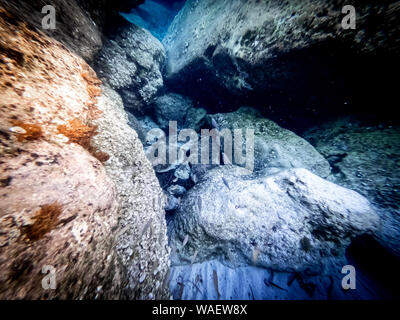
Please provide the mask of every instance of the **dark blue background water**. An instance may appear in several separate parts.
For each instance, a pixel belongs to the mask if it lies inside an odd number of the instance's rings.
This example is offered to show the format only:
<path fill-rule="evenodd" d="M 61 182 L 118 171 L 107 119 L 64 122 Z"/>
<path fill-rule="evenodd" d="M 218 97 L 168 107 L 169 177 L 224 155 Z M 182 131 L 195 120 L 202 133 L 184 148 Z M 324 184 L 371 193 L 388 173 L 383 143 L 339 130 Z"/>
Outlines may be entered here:
<path fill-rule="evenodd" d="M 174 0 L 170 1 L 164 0 L 148 0 L 143 4 L 138 7 L 132 10 L 129 14 L 121 13 L 121 15 L 129 21 L 141 27 L 150 31 L 155 37 L 161 41 L 164 37 L 168 29 L 168 28 L 175 16 L 183 6 L 186 0 Z"/>

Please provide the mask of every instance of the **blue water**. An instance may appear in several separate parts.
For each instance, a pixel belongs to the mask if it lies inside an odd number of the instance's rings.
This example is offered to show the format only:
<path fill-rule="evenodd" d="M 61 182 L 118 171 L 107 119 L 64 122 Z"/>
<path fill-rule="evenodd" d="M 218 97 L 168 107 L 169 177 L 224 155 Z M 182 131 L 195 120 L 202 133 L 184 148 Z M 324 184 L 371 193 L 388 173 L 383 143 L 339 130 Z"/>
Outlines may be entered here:
<path fill-rule="evenodd" d="M 136 8 L 132 9 L 131 13 L 119 13 L 127 20 L 132 23 L 150 31 L 154 37 L 161 41 L 164 37 L 171 23 L 176 15 L 183 6 L 185 2 L 184 0 L 173 1 L 151 0 L 147 0 L 145 3 Z"/>

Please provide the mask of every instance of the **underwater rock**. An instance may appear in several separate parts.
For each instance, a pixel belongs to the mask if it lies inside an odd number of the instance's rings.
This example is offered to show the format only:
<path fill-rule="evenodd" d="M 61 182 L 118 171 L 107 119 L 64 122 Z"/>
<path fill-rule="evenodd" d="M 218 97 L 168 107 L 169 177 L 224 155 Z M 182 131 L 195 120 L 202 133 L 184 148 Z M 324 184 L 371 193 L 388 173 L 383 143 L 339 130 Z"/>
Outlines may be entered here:
<path fill-rule="evenodd" d="M 51 5 L 56 8 L 56 29 L 52 30 L 44 30 L 42 27 L 42 18 L 46 15 L 42 13 L 42 8 L 49 4 L 45 1 L 35 0 L 31 1 L 17 0 L 0 0 L 0 4 L 24 21 L 28 22 L 42 32 L 62 43 L 87 61 L 92 61 L 94 56 L 102 45 L 102 39 L 101 26 L 97 25 L 94 21 L 101 23 L 95 15 L 101 13 L 101 9 L 96 13 L 94 7 L 97 5 L 100 9 L 105 3 L 99 3 L 91 7 L 81 5 L 86 1 L 73 0 L 68 2 L 60 0 L 51 1 Z M 100 20 L 104 20 L 103 16 Z"/>
<path fill-rule="evenodd" d="M 96 97 L 99 93 L 99 81 L 94 72 L 85 62 L 58 42 L 29 28 L 14 16 L 0 9 L 0 31 L 1 45 L 0 60 L 8 62 L 1 65 L 0 94 L 2 104 L 0 120 L 1 143 L 0 148 L 0 198 L 0 299 L 116 299 L 122 296 L 124 273 L 113 246 L 118 220 L 119 205 L 115 186 L 100 161 L 95 158 L 102 150 L 96 150 L 90 143 L 96 129 L 89 124 L 101 114 L 96 107 Z M 51 269 L 56 272 L 56 290 L 43 290 L 42 281 Z M 64 130 L 68 137 L 60 133 L 60 128 L 67 127 L 71 122 L 76 125 L 75 132 Z M 12 132 L 8 129 L 16 126 L 25 129 Z M 102 152 L 102 161 L 107 159 Z"/>
<path fill-rule="evenodd" d="M 167 299 L 169 293 L 155 283 L 162 283 L 169 264 L 169 253 L 166 234 L 165 212 L 163 210 L 165 199 L 152 167 L 145 155 L 142 144 L 136 133 L 128 124 L 128 117 L 124 110 L 124 106 L 121 97 L 113 90 L 103 85 L 103 95 L 99 97 L 98 107 L 103 112 L 103 116 L 94 122 L 98 125 L 99 133 L 94 139 L 94 143 L 111 156 L 105 164 L 106 171 L 115 183 L 119 202 L 119 225 L 115 245 L 120 260 L 126 269 L 127 287 L 123 289 L 126 298 L 147 299 L 151 295 L 157 299 Z M 151 277 L 146 277 L 141 283 L 140 288 L 137 287 L 137 281 L 145 274 L 151 274 Z"/>
<path fill-rule="evenodd" d="M 377 77 L 384 80 L 397 61 L 400 45 L 397 23 L 400 15 L 400 7 L 398 2 L 357 1 L 355 5 L 357 19 L 356 30 L 344 29 L 340 22 L 345 16 L 342 12 L 345 2 L 337 0 L 250 1 L 240 0 L 188 0 L 173 21 L 163 41 L 167 54 L 167 62 L 165 70 L 166 82 L 173 90 L 200 100 L 214 108 L 213 112 L 230 109 L 234 106 L 255 104 L 264 111 L 279 115 L 293 126 L 302 124 L 307 119 L 320 120 L 321 115 L 338 112 L 343 97 L 354 93 L 354 84 L 359 80 L 360 95 L 374 98 L 379 103 L 383 94 L 376 94 L 373 86 L 367 84 L 374 83 Z M 387 63 L 381 60 L 375 60 L 375 51 L 388 56 Z M 352 76 L 350 81 L 343 83 L 343 74 L 348 74 L 350 68 Z M 379 65 L 381 70 L 374 70 L 372 65 Z M 394 89 L 389 80 L 384 83 Z"/>
<path fill-rule="evenodd" d="M 204 108 L 198 107 L 192 107 L 194 108 L 190 108 L 187 112 L 184 128 L 192 129 L 198 132 L 203 128 L 206 123 L 206 120 L 207 112 Z"/>
<path fill-rule="evenodd" d="M 178 128 L 182 128 L 186 118 L 188 111 L 192 106 L 192 101 L 188 98 L 178 94 L 174 93 L 170 93 L 156 98 L 153 106 L 155 114 L 156 120 L 162 130 L 168 131 L 170 121 L 177 121 Z"/>
<path fill-rule="evenodd" d="M 148 31 L 134 25 L 130 25 L 117 29 L 109 38 L 104 40 L 104 45 L 94 63 L 94 67 L 100 78 L 106 82 L 121 95 L 125 108 L 134 112 L 143 112 L 153 101 L 158 91 L 163 85 L 163 79 L 160 71 L 165 59 L 165 52 L 161 43 L 155 38 Z"/>
<path fill-rule="evenodd" d="M 150 31 L 155 37 L 161 41 L 167 31 L 170 24 L 175 16 L 178 12 L 184 0 L 175 1 L 171 5 L 171 0 L 160 4 L 158 1 L 146 0 L 140 7 L 132 10 L 128 13 L 122 14 L 123 17 L 132 23 Z"/>
<path fill-rule="evenodd" d="M 375 205 L 382 220 L 383 229 L 375 236 L 381 239 L 381 243 L 400 256 L 400 239 L 398 235 L 400 228 L 400 176 L 399 172 L 400 158 L 400 128 L 384 126 L 365 126 L 345 118 L 336 121 L 324 124 L 316 128 L 311 129 L 303 135 L 309 140 L 321 154 L 325 156 L 331 163 L 333 173 L 330 180 L 340 185 L 358 192 L 367 198 L 371 203 Z"/>
<path fill-rule="evenodd" d="M 288 300 L 355 299 L 375 299 L 380 296 L 368 288 L 362 278 L 362 274 L 357 274 L 357 290 L 342 290 L 341 283 L 342 279 L 341 268 L 331 270 L 333 274 L 312 276 L 304 274 L 278 272 L 255 266 L 246 266 L 231 268 L 217 260 L 205 261 L 205 262 L 175 266 L 171 267 L 170 291 L 174 298 L 178 300 L 181 284 L 185 286 L 182 296 L 182 300 L 215 300 L 219 298 L 213 282 L 214 269 L 218 277 L 218 288 L 221 295 L 220 300 Z"/>
<path fill-rule="evenodd" d="M 168 193 L 169 193 L 175 196 L 181 196 L 185 194 L 186 193 L 186 189 L 184 187 L 177 185 L 172 185 L 167 189 Z"/>
<path fill-rule="evenodd" d="M 214 168 L 218 167 L 220 165 L 206 164 L 196 164 L 191 166 L 191 179 L 194 184 L 196 184 L 203 179 L 203 176 L 209 171 Z"/>
<path fill-rule="evenodd" d="M 0 8 L 0 36 L 4 49 L 0 53 L 0 60 L 7 62 L 1 66 L 3 75 L 0 79 L 0 93 L 2 104 L 0 122 L 1 143 L 0 148 L 0 192 L 1 196 L 0 209 L 0 299 L 146 299 L 150 296 L 168 299 L 168 291 L 161 287 L 169 261 L 163 205 L 163 195 L 151 166 L 144 154 L 143 148 L 136 134 L 128 125 L 121 98 L 109 88 L 100 86 L 101 82 L 83 59 L 65 48 L 61 43 L 33 30 L 26 24 Z M 48 280 L 54 270 L 56 290 L 45 290 L 42 280 Z"/>
<path fill-rule="evenodd" d="M 144 145 L 145 143 L 146 133 L 146 129 L 142 126 L 142 122 L 136 117 L 131 113 L 129 111 L 125 110 L 126 113 L 128 117 L 128 124 L 137 134 L 140 140 Z"/>
<path fill-rule="evenodd" d="M 357 235 L 376 232 L 379 226 L 379 219 L 368 200 L 354 191 L 343 188 L 321 178 L 304 169 L 289 169 L 273 175 L 252 175 L 247 169 L 231 166 L 222 166 L 208 172 L 182 199 L 181 205 L 176 212 L 173 224 L 169 229 L 171 246 L 178 248 L 180 262 L 174 261 L 174 265 L 190 262 L 193 255 L 197 250 L 197 262 L 218 258 L 223 260 L 229 266 L 247 265 L 251 264 L 279 271 L 299 272 L 307 270 L 316 274 L 323 273 L 328 266 L 343 263 L 345 249 Z M 186 236 L 190 236 L 184 249 L 181 244 Z"/>
<path fill-rule="evenodd" d="M 134 129 L 143 145 L 145 149 L 155 142 L 147 140 L 148 136 L 148 132 L 153 129 L 159 129 L 159 126 L 147 115 L 138 115 L 136 116 L 131 113 L 125 109 L 125 111 L 128 116 L 128 125 L 133 129 Z"/>
<path fill-rule="evenodd" d="M 45 33 L 46 35 L 59 41 L 67 47 L 83 58 L 88 62 L 92 62 L 95 55 L 102 47 L 102 34 L 107 28 L 112 28 L 114 23 L 119 24 L 123 18 L 119 16 L 118 11 L 124 11 L 129 10 L 138 5 L 143 0 L 115 0 L 111 2 L 107 0 L 98 0 L 94 1 L 82 0 L 54 0 L 50 3 L 44 0 L 0 0 L 0 5 L 7 9 L 22 20 L 28 22 L 38 30 Z M 56 10 L 56 29 L 43 29 L 42 24 L 42 18 L 47 15 L 42 13 L 42 7 L 51 4 Z"/>
<path fill-rule="evenodd" d="M 257 170 L 279 168 L 305 168 L 318 175 L 324 178 L 330 174 L 330 164 L 314 148 L 311 144 L 294 133 L 279 126 L 274 122 L 262 117 L 257 110 L 247 107 L 243 107 L 235 112 L 211 115 L 208 116 L 209 122 L 213 122 L 220 131 L 226 128 L 231 130 L 238 129 L 254 129 L 254 161 L 255 159 L 254 169 Z"/>
<path fill-rule="evenodd" d="M 184 181 L 186 181 L 190 179 L 191 168 L 190 167 L 188 164 L 180 164 L 176 169 L 174 173 L 174 176 L 178 179 Z"/>

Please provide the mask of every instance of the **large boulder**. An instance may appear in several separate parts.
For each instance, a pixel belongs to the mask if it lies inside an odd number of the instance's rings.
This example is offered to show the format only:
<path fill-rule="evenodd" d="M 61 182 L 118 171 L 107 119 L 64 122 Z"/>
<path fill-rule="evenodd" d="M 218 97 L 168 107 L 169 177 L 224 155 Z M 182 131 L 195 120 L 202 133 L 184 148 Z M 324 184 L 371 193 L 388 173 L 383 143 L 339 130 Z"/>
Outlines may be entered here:
<path fill-rule="evenodd" d="M 154 110 L 157 122 L 161 129 L 168 131 L 170 121 L 176 121 L 179 129 L 186 123 L 185 122 L 189 109 L 192 108 L 192 101 L 188 98 L 175 93 L 170 93 L 156 98 L 154 105 Z"/>
<path fill-rule="evenodd" d="M 61 42 L 67 47 L 86 60 L 91 61 L 98 50 L 100 50 L 102 43 L 101 27 L 95 23 L 96 17 L 92 17 L 89 12 L 80 5 L 80 1 L 75 0 L 67 2 L 58 0 L 52 1 L 51 5 L 56 9 L 56 27 L 54 30 L 50 29 L 44 30 L 42 27 L 42 19 L 46 16 L 42 12 L 42 8 L 50 4 L 48 1 L 42 0 L 27 1 L 21 0 L 17 0 L 5 1 L 1 0 L 0 4 L 34 26 L 39 30 L 43 31 L 49 36 Z"/>
<path fill-rule="evenodd" d="M 130 110 L 137 113 L 142 111 L 152 103 L 158 91 L 163 85 L 163 78 L 160 70 L 164 64 L 165 56 L 165 52 L 161 43 L 146 30 L 134 25 L 129 25 L 117 29 L 104 40 L 103 48 L 99 53 L 94 63 L 94 67 L 100 78 L 106 82 L 122 96 L 125 107 Z"/>
<path fill-rule="evenodd" d="M 379 219 L 367 199 L 355 192 L 336 185 L 321 178 L 304 169 L 291 169 L 269 176 L 259 175 L 253 176 L 246 169 L 228 166 L 222 166 L 208 172 L 199 183 L 190 190 L 182 200 L 181 206 L 177 211 L 171 231 L 171 246 L 178 255 L 174 255 L 174 264 L 205 261 L 217 258 L 232 266 L 255 264 L 259 266 L 278 271 L 321 273 L 332 263 L 343 263 L 346 248 L 357 235 L 376 232 L 379 226 Z"/>
<path fill-rule="evenodd" d="M 121 14 L 129 21 L 145 29 L 150 31 L 155 37 L 161 41 L 165 35 L 171 22 L 182 6 L 184 0 L 166 1 L 165 2 L 161 1 L 146 0 L 141 6 L 137 8 L 132 10 L 128 13 Z"/>
<path fill-rule="evenodd" d="M 102 32 L 107 28 L 111 28 L 114 20 L 118 20 L 118 11 L 127 11 L 144 1 L 142 0 L 117 0 L 112 2 L 105 0 L 71 0 L 67 2 L 62 0 L 54 0 L 50 3 L 45 0 L 33 0 L 29 1 L 21 0 L 0 0 L 0 4 L 10 11 L 14 14 L 49 36 L 59 41 L 87 61 L 92 62 L 95 55 L 102 47 Z M 52 5 L 56 11 L 56 29 L 42 29 L 42 20 L 49 12 L 42 13 L 42 8 L 48 5 Z"/>
<path fill-rule="evenodd" d="M 0 299 L 70 299 L 169 298 L 168 289 L 162 285 L 169 261 L 163 206 L 162 192 L 135 132 L 128 127 L 121 100 L 115 93 L 106 87 L 101 88 L 99 79 L 85 61 L 54 40 L 33 30 L 7 11 L 0 9 L 1 62 L 0 95 L 2 103 L 0 122 L 1 141 L 0 146 L 0 263 L 2 272 L 0 276 Z M 50 290 L 48 280 L 54 270 L 56 289 Z"/>
<path fill-rule="evenodd" d="M 101 155 L 89 146 L 91 127 L 87 124 L 96 117 L 95 96 L 99 94 L 98 80 L 93 71 L 82 59 L 64 48 L 61 44 L 28 28 L 14 16 L 2 10 L 0 20 L 1 45 L 6 49 L 0 53 L 0 59 L 8 63 L 1 68 L 0 94 L 2 102 L 0 126 L 1 130 L 0 158 L 2 163 L 0 173 L 0 191 L 2 199 L 0 203 L 0 263 L 2 271 L 0 278 L 0 299 L 37 299 L 120 298 L 123 287 L 124 275 L 113 246 L 118 220 L 118 202 L 115 186 L 102 165 L 93 155 Z M 56 279 L 56 290 L 45 290 L 41 282 L 49 271 L 46 266 L 54 267 Z M 65 130 L 69 124 L 76 124 L 75 129 Z M 104 153 L 102 161 L 107 159 Z"/>
<path fill-rule="evenodd" d="M 205 127 L 206 123 L 206 118 L 207 112 L 204 108 L 200 107 L 191 107 L 187 112 L 187 113 L 185 121 L 184 128 L 194 129 L 197 133 L 198 132 L 203 128 Z"/>
<path fill-rule="evenodd" d="M 357 17 L 355 30 L 342 28 L 341 21 L 345 16 L 341 9 L 347 4 L 338 0 L 323 1 L 305 0 L 286 1 L 270 0 L 266 1 L 246 0 L 188 0 L 171 25 L 163 41 L 167 54 L 166 81 L 175 90 L 205 102 L 215 109 L 228 108 L 234 105 L 253 104 L 270 113 L 275 112 L 294 125 L 304 124 L 298 120 L 310 117 L 321 118 L 321 114 L 359 106 L 342 104 L 357 93 L 357 98 L 370 102 L 373 96 L 377 102 L 382 100 L 382 94 L 377 94 L 372 84 L 387 92 L 395 88 L 390 81 L 384 81 L 388 73 L 398 64 L 396 58 L 400 51 L 398 21 L 400 7 L 396 1 L 353 1 Z M 350 71 L 352 75 L 347 82 L 342 76 Z M 376 82 L 377 78 L 382 79 L 386 85 Z M 375 59 L 377 52 L 381 56 Z"/>
<path fill-rule="evenodd" d="M 166 235 L 165 213 L 163 209 L 166 200 L 152 167 L 145 155 L 142 144 L 137 134 L 128 124 L 128 117 L 124 110 L 124 106 L 121 97 L 113 90 L 103 85 L 103 95 L 99 98 L 98 107 L 103 113 L 102 117 L 95 121 L 100 133 L 94 139 L 94 143 L 103 151 L 109 154 L 110 158 L 105 164 L 106 171 L 115 184 L 119 202 L 119 226 L 115 246 L 120 260 L 126 269 L 127 282 L 124 291 L 124 296 L 131 299 L 161 299 L 168 298 L 168 289 L 163 284 L 169 265 L 169 254 L 168 241 Z"/>
<path fill-rule="evenodd" d="M 329 179 L 338 184 L 358 192 L 369 199 L 376 207 L 383 222 L 382 232 L 376 235 L 381 238 L 384 245 L 400 255 L 400 241 L 398 235 L 400 228 L 400 175 L 398 171 L 400 163 L 400 128 L 382 125 L 378 126 L 365 126 L 347 118 L 343 118 L 309 130 L 305 136 L 315 147 L 331 164 L 333 174 Z"/>
<path fill-rule="evenodd" d="M 327 177 L 330 173 L 330 165 L 314 148 L 311 144 L 294 133 L 279 126 L 274 122 L 262 117 L 257 110 L 247 107 L 243 107 L 235 112 L 211 115 L 208 116 L 210 124 L 214 124 L 219 131 L 226 128 L 232 131 L 235 129 L 243 129 L 243 135 L 246 129 L 254 129 L 254 169 L 257 170 L 277 168 L 305 168 L 322 177 Z"/>

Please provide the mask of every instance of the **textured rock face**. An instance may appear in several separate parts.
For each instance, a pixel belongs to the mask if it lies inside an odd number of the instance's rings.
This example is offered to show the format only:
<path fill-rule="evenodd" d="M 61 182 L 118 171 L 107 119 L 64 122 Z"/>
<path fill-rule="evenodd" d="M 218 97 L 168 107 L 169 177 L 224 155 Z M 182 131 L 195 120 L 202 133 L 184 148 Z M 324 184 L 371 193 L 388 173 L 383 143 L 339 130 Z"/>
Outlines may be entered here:
<path fill-rule="evenodd" d="M 379 219 L 368 201 L 356 192 L 343 188 L 316 176 L 305 169 L 291 169 L 269 176 L 253 177 L 243 168 L 225 166 L 213 170 L 206 174 L 203 181 L 196 185 L 182 200 L 182 206 L 178 209 L 171 234 L 171 246 L 179 251 L 179 261 L 190 261 L 194 258 L 195 262 L 207 260 L 216 257 L 224 257 L 227 264 L 235 266 L 253 264 L 279 271 L 296 271 L 301 272 L 307 269 L 312 273 L 321 273 L 330 260 L 342 261 L 345 249 L 353 238 L 363 233 L 373 233 L 379 228 Z"/>
<path fill-rule="evenodd" d="M 0 264 L 2 272 L 0 276 L 0 299 L 107 299 L 130 298 L 148 299 L 168 297 L 168 292 L 160 285 L 168 267 L 168 250 L 166 246 L 165 223 L 163 219 L 162 201 L 150 203 L 150 195 L 160 195 L 161 191 L 136 135 L 128 126 L 120 98 L 112 91 L 104 86 L 104 93 L 99 100 L 102 90 L 95 73 L 82 59 L 66 49 L 60 43 L 30 29 L 12 15 L 0 8 L 0 31 L 1 61 L 0 94 L 2 106 L 0 110 L 0 195 Z M 45 290 L 41 285 L 45 276 L 42 272 L 44 266 L 55 267 L 56 290 Z M 93 138 L 97 130 L 99 134 L 94 145 Z M 101 163 L 107 161 L 106 169 Z"/>
<path fill-rule="evenodd" d="M 112 2 L 105 0 L 72 0 L 68 1 L 58 0 L 53 0 L 50 4 L 47 0 L 33 0 L 29 1 L 21 0 L 1 0 L 0 4 L 9 10 L 15 15 L 20 17 L 24 21 L 28 22 L 38 29 L 44 32 L 49 36 L 59 41 L 83 58 L 87 61 L 91 62 L 97 51 L 101 49 L 102 43 L 102 32 L 104 28 L 111 24 L 110 20 L 117 19 L 117 11 L 128 11 L 143 1 L 137 0 L 117 0 Z M 42 13 L 42 7 L 51 4 L 56 10 L 56 30 L 42 30 L 42 19 L 46 15 Z"/>
<path fill-rule="evenodd" d="M 366 197 L 377 207 L 383 222 L 383 234 L 379 234 L 378 237 L 383 237 L 383 243 L 398 254 L 400 246 L 397 234 L 400 229 L 400 197 L 399 193 L 400 177 L 398 172 L 400 153 L 400 129 L 396 127 L 365 127 L 354 124 L 348 119 L 343 119 L 309 131 L 304 136 L 331 162 L 333 174 L 330 179 L 336 183 L 360 193 Z"/>
<path fill-rule="evenodd" d="M 244 1 L 240 0 L 230 1 L 225 0 L 213 1 L 209 0 L 203 1 L 189 0 L 170 27 L 169 33 L 163 41 L 171 57 L 168 67 L 171 74 L 176 73 L 197 58 L 213 56 L 221 49 L 226 49 L 227 53 L 251 63 L 255 64 L 261 59 L 269 59 L 288 49 L 308 47 L 315 43 L 325 41 L 329 38 L 335 36 L 343 39 L 347 37 L 352 39 L 358 33 L 353 44 L 358 50 L 371 52 L 379 48 L 388 49 L 399 40 L 395 38 L 396 34 L 396 28 L 388 28 L 396 25 L 394 20 L 386 21 L 384 26 L 372 26 L 377 29 L 383 27 L 392 31 L 385 36 L 377 34 L 363 42 L 364 31 L 356 31 L 350 34 L 341 27 L 341 11 L 343 4 L 339 1 L 293 1 L 289 2 L 273 1 Z M 393 12 L 383 12 L 387 9 L 398 10 L 397 4 L 387 2 L 375 8 L 370 4 L 366 3 L 361 7 L 357 1 L 354 5 L 360 18 L 358 21 L 359 25 L 365 24 L 368 14 L 373 17 L 373 10 L 377 10 L 380 17 L 384 17 Z M 241 89 L 236 84 L 232 82 L 232 88 Z M 197 41 L 190 41 L 189 34 Z M 216 47 L 208 50 L 211 46 L 221 46 L 221 48 Z M 247 79 L 242 79 L 245 85 Z"/>
<path fill-rule="evenodd" d="M 127 272 L 128 281 L 125 291 L 125 296 L 129 298 L 142 299 L 163 299 L 168 297 L 168 288 L 163 285 L 163 280 L 166 275 L 169 264 L 169 249 L 166 234 L 166 227 L 163 208 L 165 201 L 164 196 L 151 165 L 144 154 L 143 147 L 135 131 L 128 126 L 128 118 L 125 112 L 121 97 L 114 91 L 107 87 L 103 87 L 103 94 L 99 99 L 98 107 L 103 112 L 103 116 L 95 122 L 99 127 L 100 134 L 94 138 L 94 142 L 103 150 L 112 156 L 105 165 L 108 174 L 115 183 L 120 205 L 120 220 L 118 236 L 116 240 L 116 246 L 119 257 Z"/>
<path fill-rule="evenodd" d="M 203 1 L 189 0 L 175 18 L 163 40 L 167 53 L 166 82 L 178 92 L 203 100 L 213 106 L 222 103 L 227 108 L 237 104 L 249 104 L 250 100 L 269 112 L 269 107 L 277 113 L 281 112 L 287 121 L 291 120 L 295 125 L 301 118 L 312 117 L 317 110 L 319 114 L 328 112 L 328 104 L 333 112 L 343 103 L 343 97 L 353 94 L 345 89 L 356 81 L 343 84 L 337 73 L 347 73 L 346 68 L 352 68 L 354 76 L 368 87 L 368 82 L 376 82 L 372 65 L 376 64 L 388 73 L 393 64 L 384 65 L 383 61 L 372 63 L 363 60 L 361 56 L 374 56 L 374 52 L 399 54 L 399 32 L 397 25 L 400 9 L 398 2 L 353 1 L 357 15 L 357 30 L 344 30 L 340 24 L 344 16 L 341 12 L 345 2 L 333 0 L 329 1 L 281 1 L 209 0 Z M 363 71 L 366 62 L 371 67 L 367 73 Z M 364 87 L 363 95 L 372 94 L 367 92 Z M 196 92 L 190 89 L 196 86 Z"/>
<path fill-rule="evenodd" d="M 112 88 L 120 93 L 126 108 L 137 112 L 142 111 L 152 103 L 155 96 L 158 91 L 163 85 L 163 79 L 160 71 L 165 59 L 165 53 L 162 44 L 147 31 L 134 25 L 130 25 L 116 31 L 113 37 L 104 41 L 104 46 L 95 61 L 95 68 L 100 78 L 106 81 Z"/>
<path fill-rule="evenodd" d="M 127 20 L 145 29 L 150 31 L 155 37 L 161 41 L 166 33 L 168 28 L 174 17 L 178 12 L 180 7 L 182 7 L 184 0 L 174 1 L 173 2 L 169 1 L 162 3 L 158 1 L 146 0 L 143 5 L 136 9 L 132 10 L 128 13 L 123 15 Z"/>
<path fill-rule="evenodd" d="M 75 299 L 80 298 L 119 298 L 123 276 L 113 248 L 118 216 L 118 205 L 114 183 L 107 175 L 101 163 L 81 146 L 70 142 L 67 137 L 59 134 L 58 127 L 78 118 L 84 131 L 89 121 L 95 117 L 95 97 L 93 93 L 99 90 L 94 73 L 82 59 L 65 50 L 62 45 L 25 27 L 2 9 L 0 15 L 1 46 L 6 49 L 0 54 L 2 62 L 0 92 L 2 104 L 1 113 L 1 144 L 0 148 L 1 172 L 0 228 L 1 232 L 0 264 L 2 269 L 0 291 L 0 298 L 36 299 L 43 298 Z M 42 269 L 46 264 L 56 268 L 56 290 L 43 290 L 41 283 L 43 278 Z"/>
<path fill-rule="evenodd" d="M 75 146 L 63 148 L 45 142 L 32 144 L 16 159 L 11 159 L 12 163 L 3 164 L 1 176 L 7 173 L 6 179 L 12 178 L 7 187 L 1 187 L 0 220 L 0 264 L 2 268 L 0 298 L 5 299 L 92 299 L 96 298 L 109 299 L 119 298 L 122 291 L 123 276 L 113 248 L 114 230 L 118 223 L 118 206 L 117 197 L 113 181 L 109 178 L 99 162 Z M 42 272 L 44 266 L 53 266 L 56 271 L 56 290 L 44 290 L 41 283 L 48 271 Z M 43 160 L 43 165 L 38 169 L 39 162 Z M 39 157 L 33 158 L 33 153 Z"/>
<path fill-rule="evenodd" d="M 173 93 L 169 93 L 171 94 L 164 95 L 157 98 L 154 105 L 154 109 L 156 117 L 157 122 L 161 129 L 166 130 L 168 129 L 170 121 L 177 121 L 178 128 L 181 128 L 185 122 L 188 111 L 192 106 L 192 101 L 186 97 Z"/>
<path fill-rule="evenodd" d="M 273 122 L 263 117 L 254 109 L 243 107 L 237 111 L 230 113 L 210 115 L 209 122 L 216 124 L 219 130 L 226 128 L 231 130 L 236 129 L 254 129 L 254 146 L 255 170 L 278 168 L 305 168 L 322 177 L 327 177 L 330 173 L 330 167 L 328 162 L 305 140 L 288 130 L 282 128 Z"/>
<path fill-rule="evenodd" d="M 41 12 L 43 7 L 49 4 L 48 1 L 42 0 L 36 1 L 12 0 L 10 1 L 0 1 L 8 10 L 12 10 L 13 14 L 20 16 L 23 20 L 28 22 L 38 29 L 43 31 L 49 36 L 59 41 L 79 55 L 88 61 L 92 60 L 94 55 L 102 47 L 101 31 L 100 26 L 96 25 L 89 13 L 81 7 L 79 1 L 69 1 L 67 2 L 58 0 L 51 2 L 56 10 L 56 30 L 42 30 L 42 20 L 45 15 Z"/>
<path fill-rule="evenodd" d="M 202 127 L 203 128 L 206 123 L 206 118 L 207 112 L 204 108 L 198 107 L 193 107 L 188 110 L 185 121 L 184 128 L 189 128 L 194 130 L 198 133 Z"/>

